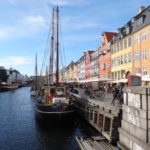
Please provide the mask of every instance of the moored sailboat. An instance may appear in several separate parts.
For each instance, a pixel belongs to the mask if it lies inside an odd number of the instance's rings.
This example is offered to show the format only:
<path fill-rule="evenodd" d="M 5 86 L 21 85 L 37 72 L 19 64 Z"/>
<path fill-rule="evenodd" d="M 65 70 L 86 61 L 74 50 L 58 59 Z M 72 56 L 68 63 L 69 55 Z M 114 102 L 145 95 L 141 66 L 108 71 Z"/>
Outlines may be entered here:
<path fill-rule="evenodd" d="M 30 95 L 34 97 L 36 97 L 38 92 L 38 74 L 37 61 L 37 55 L 36 53 L 35 62 L 35 76 L 33 80 L 32 86 L 30 90 Z"/>
<path fill-rule="evenodd" d="M 59 34 L 58 30 L 59 24 L 59 10 L 58 6 L 55 8 L 53 8 L 52 21 L 52 27 L 51 46 L 50 64 L 49 75 L 48 73 L 49 81 L 46 85 L 42 86 L 38 94 L 38 96 L 36 108 L 36 114 L 38 118 L 43 119 L 46 121 L 49 120 L 62 120 L 66 119 L 71 118 L 74 112 L 74 107 L 70 100 L 68 99 L 67 94 L 67 89 L 65 85 L 63 84 L 62 86 L 59 82 L 59 39 Z M 54 50 L 54 42 L 56 42 L 55 50 L 56 54 L 56 67 L 55 80 L 54 77 L 53 68 Z M 56 19 L 56 30 L 54 30 L 55 24 L 54 22 Z M 56 33 L 53 32 L 56 31 Z M 53 36 L 56 35 L 56 37 Z M 56 15 L 55 14 L 56 11 Z"/>

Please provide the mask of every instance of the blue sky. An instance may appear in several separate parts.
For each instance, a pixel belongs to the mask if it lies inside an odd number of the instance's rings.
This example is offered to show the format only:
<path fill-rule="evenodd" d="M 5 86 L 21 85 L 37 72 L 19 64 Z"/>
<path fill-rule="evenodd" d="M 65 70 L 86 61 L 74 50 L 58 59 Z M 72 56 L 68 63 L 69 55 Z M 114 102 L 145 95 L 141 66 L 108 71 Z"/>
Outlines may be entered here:
<path fill-rule="evenodd" d="M 67 59 L 62 64 L 68 64 L 71 60 L 76 61 L 82 56 L 84 51 L 91 50 L 96 50 L 101 42 L 101 33 L 105 31 L 114 32 L 118 28 L 122 26 L 130 20 L 133 16 L 137 15 L 138 7 L 142 6 L 146 6 L 150 5 L 150 1 L 146 0 L 0 0 L 0 62 L 0 66 L 4 66 L 6 68 L 14 68 L 18 70 L 23 74 L 33 75 L 34 73 L 35 53 L 38 52 L 38 65 L 40 69 L 41 67 L 44 53 L 51 19 L 52 6 L 56 4 L 60 4 L 60 10 L 62 34 L 63 44 L 60 45 L 61 51 L 64 43 L 65 58 Z"/>

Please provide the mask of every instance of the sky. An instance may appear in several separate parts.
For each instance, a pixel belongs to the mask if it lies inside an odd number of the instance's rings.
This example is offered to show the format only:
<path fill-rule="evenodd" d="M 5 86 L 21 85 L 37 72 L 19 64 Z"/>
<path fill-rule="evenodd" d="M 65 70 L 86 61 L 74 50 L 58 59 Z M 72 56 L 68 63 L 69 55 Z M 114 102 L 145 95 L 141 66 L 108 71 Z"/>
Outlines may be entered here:
<path fill-rule="evenodd" d="M 141 6 L 145 6 L 146 7 L 150 5 L 150 0 L 0 0 L 0 66 L 4 66 L 6 68 L 12 68 L 17 69 L 20 73 L 29 75 L 34 75 L 35 61 L 35 55 L 37 52 L 38 58 L 38 70 L 40 70 L 42 65 L 44 53 L 46 48 L 47 39 L 51 22 L 51 18 L 52 10 L 53 6 L 58 4 L 60 9 L 60 20 L 61 24 L 60 41 L 60 48 L 62 59 L 60 66 L 68 65 L 72 60 L 76 61 L 82 56 L 85 51 L 90 50 L 96 50 L 101 42 L 101 33 L 105 31 L 110 32 L 115 32 L 120 27 L 126 24 L 133 16 L 137 15 L 138 8 Z M 45 61 L 48 62 L 48 55 Z M 49 46 L 50 40 L 48 44 Z"/>

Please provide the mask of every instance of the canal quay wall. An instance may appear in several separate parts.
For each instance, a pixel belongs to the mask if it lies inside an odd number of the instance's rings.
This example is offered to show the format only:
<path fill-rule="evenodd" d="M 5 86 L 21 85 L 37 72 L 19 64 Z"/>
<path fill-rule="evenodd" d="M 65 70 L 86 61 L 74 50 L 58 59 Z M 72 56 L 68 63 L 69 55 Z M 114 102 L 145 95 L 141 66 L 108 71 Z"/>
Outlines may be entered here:
<path fill-rule="evenodd" d="M 122 106 L 123 113 L 122 118 L 121 124 L 121 128 L 119 128 L 119 137 L 118 146 L 123 150 L 149 150 L 150 148 L 150 87 L 131 87 L 129 88 L 124 88 L 124 102 Z"/>
<path fill-rule="evenodd" d="M 102 100 L 89 98 L 88 96 L 85 96 L 84 91 L 83 89 L 77 89 L 79 92 L 79 94 L 77 94 L 71 93 L 72 98 L 73 98 L 76 109 L 78 114 L 81 116 L 93 127 L 102 135 L 111 143 L 116 144 L 119 139 L 119 135 L 118 128 L 121 126 L 122 108 L 120 105 L 114 106 L 111 105 L 111 101 L 113 98 L 112 94 L 108 93 L 107 96 L 105 93 L 105 98 Z"/>
<path fill-rule="evenodd" d="M 84 90 L 82 89 L 78 89 L 79 93 L 79 94 L 72 94 L 77 109 L 77 113 L 80 115 L 93 127 L 104 137 L 112 144 L 116 144 L 117 142 L 118 147 L 122 150 L 149 150 L 150 148 L 150 87 L 144 87 L 140 86 L 136 87 L 127 87 L 123 89 L 124 95 L 123 105 L 115 104 L 115 106 L 111 105 L 112 97 L 111 93 L 105 94 L 105 98 L 104 100 L 92 99 L 86 96 L 85 97 Z"/>

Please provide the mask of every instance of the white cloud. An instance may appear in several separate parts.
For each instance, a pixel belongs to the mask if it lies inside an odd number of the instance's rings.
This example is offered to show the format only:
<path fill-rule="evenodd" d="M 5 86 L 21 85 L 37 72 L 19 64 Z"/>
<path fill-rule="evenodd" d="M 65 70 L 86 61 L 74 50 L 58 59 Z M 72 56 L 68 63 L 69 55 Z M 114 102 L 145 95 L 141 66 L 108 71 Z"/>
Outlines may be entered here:
<path fill-rule="evenodd" d="M 85 4 L 90 2 L 92 0 L 37 0 L 39 1 L 35 0 L 20 0 L 22 1 L 18 0 L 6 0 L 9 1 L 7 2 L 11 4 L 20 3 L 28 3 L 28 5 L 33 4 L 33 3 L 36 4 L 42 4 L 46 3 L 52 5 L 66 6 L 70 5 L 68 6 L 73 5 L 80 5 L 84 4 L 85 6 Z"/>
<path fill-rule="evenodd" d="M 24 22 L 29 24 L 36 25 L 37 24 L 44 25 L 45 21 L 43 17 L 41 16 L 26 16 L 28 17 L 24 18 Z"/>
<path fill-rule="evenodd" d="M 24 17 L 22 20 L 18 21 L 17 22 L 15 25 L 0 26 L 0 40 L 15 39 L 13 38 L 24 37 L 30 37 L 42 32 L 45 32 L 43 31 L 48 30 L 48 28 L 46 24 L 45 19 L 41 16 L 26 16 L 28 17 Z"/>
<path fill-rule="evenodd" d="M 28 64 L 32 63 L 31 59 L 27 57 L 12 56 L 8 57 L 7 57 L 0 59 L 0 66 L 10 67 L 22 65 Z"/>

